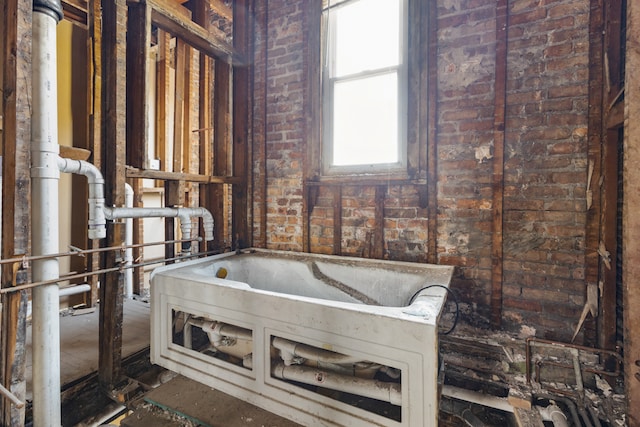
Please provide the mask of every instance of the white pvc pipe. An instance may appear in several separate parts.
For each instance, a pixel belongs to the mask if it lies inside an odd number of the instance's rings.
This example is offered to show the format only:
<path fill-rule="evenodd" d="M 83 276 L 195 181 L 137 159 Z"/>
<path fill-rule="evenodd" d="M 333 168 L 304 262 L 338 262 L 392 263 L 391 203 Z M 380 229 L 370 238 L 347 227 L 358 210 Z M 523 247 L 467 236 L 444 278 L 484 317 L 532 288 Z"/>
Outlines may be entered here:
<path fill-rule="evenodd" d="M 88 235 L 89 239 L 101 239 L 106 237 L 106 221 L 104 211 L 105 200 L 104 197 L 104 180 L 102 174 L 96 166 L 86 161 L 69 159 L 58 157 L 57 161 L 60 172 L 79 174 L 86 176 L 88 180 L 88 191 L 89 197 L 88 202 L 89 206 Z"/>
<path fill-rule="evenodd" d="M 447 396 L 456 399 L 474 403 L 507 412 L 513 413 L 514 409 L 507 399 L 461 388 L 449 385 L 443 385 L 441 393 L 443 396 Z"/>
<path fill-rule="evenodd" d="M 544 408 L 539 406 L 537 407 L 543 419 L 544 420 L 553 422 L 554 427 L 570 427 L 566 416 L 561 409 L 561 408 L 556 405 L 552 404 Z"/>
<path fill-rule="evenodd" d="M 85 161 L 68 159 L 56 156 L 59 170 L 63 172 L 80 174 L 87 177 L 89 190 L 89 238 L 94 239 L 104 238 L 106 234 L 106 220 L 159 217 L 179 217 L 181 230 L 184 239 L 191 239 L 192 217 L 202 217 L 206 241 L 213 240 L 214 218 L 207 209 L 199 207 L 175 208 L 154 208 L 114 207 L 105 207 L 104 190 L 104 179 L 99 169 L 94 165 Z"/>
<path fill-rule="evenodd" d="M 91 286 L 88 284 L 79 284 L 77 285 L 65 287 L 59 290 L 59 296 L 62 297 L 69 296 L 91 291 Z"/>
<path fill-rule="evenodd" d="M 133 263 L 133 249 L 130 247 L 133 242 L 133 218 L 127 218 L 125 225 L 125 244 L 127 247 L 125 251 L 125 264 L 130 267 Z M 125 298 L 132 299 L 133 297 L 133 268 L 127 268 L 125 272 L 125 277 L 124 294 Z M 125 183 L 125 208 L 133 208 L 134 195 L 133 188 L 127 183 Z"/>
<path fill-rule="evenodd" d="M 286 366 L 293 364 L 293 360 L 296 356 L 306 359 L 325 363 L 340 364 L 352 364 L 362 361 L 362 358 L 356 357 L 318 348 L 277 337 L 272 340 L 272 345 L 280 351 L 283 360 Z"/>
<path fill-rule="evenodd" d="M 57 21 L 52 14 L 36 9 L 34 4 L 32 31 L 32 136 L 31 146 L 32 234 L 32 252 L 34 256 L 54 254 L 59 251 L 58 222 L 58 190 L 59 172 L 57 160 L 59 151 L 57 117 L 56 32 Z M 33 420 L 35 426 L 61 426 L 60 391 L 59 289 L 57 283 L 37 287 L 32 290 L 33 310 L 32 333 L 33 365 Z M 32 278 L 34 282 L 59 279 L 59 266 L 57 257 L 33 261 Z"/>
<path fill-rule="evenodd" d="M 183 239 L 191 239 L 192 222 L 191 221 L 193 217 L 203 217 L 203 226 L 205 233 L 205 241 L 213 240 L 213 218 L 211 214 L 207 209 L 199 207 L 188 207 L 180 208 L 160 207 L 156 208 L 152 207 L 146 208 L 117 208 L 105 207 L 104 210 L 106 219 L 111 220 L 126 218 L 170 217 L 178 217 L 180 220 L 180 225 Z"/>
<path fill-rule="evenodd" d="M 402 405 L 401 383 L 389 383 L 373 380 L 337 374 L 332 372 L 324 371 L 300 365 L 285 366 L 282 362 L 272 367 L 272 375 L 277 378 L 290 380 L 318 386 L 333 390 L 341 391 L 387 402 L 398 406 Z"/>
<path fill-rule="evenodd" d="M 222 345 L 222 341 L 224 337 L 246 340 L 252 340 L 252 334 L 251 330 L 218 322 L 202 322 L 201 328 L 208 336 L 210 341 L 214 347 L 218 347 Z"/>

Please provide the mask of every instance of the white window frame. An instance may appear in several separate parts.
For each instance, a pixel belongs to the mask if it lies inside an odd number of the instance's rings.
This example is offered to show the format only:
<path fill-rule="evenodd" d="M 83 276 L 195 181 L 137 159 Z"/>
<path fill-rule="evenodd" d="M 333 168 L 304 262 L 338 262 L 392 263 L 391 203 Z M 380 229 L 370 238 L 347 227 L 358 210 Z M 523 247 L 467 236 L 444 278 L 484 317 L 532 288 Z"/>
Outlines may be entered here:
<path fill-rule="evenodd" d="M 399 39 L 401 56 L 401 60 L 398 66 L 369 70 L 338 78 L 331 75 L 335 67 L 332 53 L 335 49 L 336 38 L 335 31 L 335 14 L 331 14 L 332 10 L 356 2 L 368 0 L 352 0 L 336 1 L 329 1 L 329 6 L 323 10 L 322 75 L 322 115 L 323 119 L 322 130 L 322 172 L 324 176 L 353 175 L 406 174 L 408 151 L 407 143 L 408 113 L 408 64 L 409 60 L 408 43 L 408 29 L 409 25 L 408 8 L 409 0 L 400 0 L 400 26 L 402 33 Z M 397 94 L 397 103 L 398 107 L 397 116 L 397 146 L 398 154 L 396 162 L 388 163 L 345 165 L 333 165 L 333 119 L 334 89 L 336 83 L 352 80 L 363 79 L 395 71 L 397 78 L 398 85 Z"/>

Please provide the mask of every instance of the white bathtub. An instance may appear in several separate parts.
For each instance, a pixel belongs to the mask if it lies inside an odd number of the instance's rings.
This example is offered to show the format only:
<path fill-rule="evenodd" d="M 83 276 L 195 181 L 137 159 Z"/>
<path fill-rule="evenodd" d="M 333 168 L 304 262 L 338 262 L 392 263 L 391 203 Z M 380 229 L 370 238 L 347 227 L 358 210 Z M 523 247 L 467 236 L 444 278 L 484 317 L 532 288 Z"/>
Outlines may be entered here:
<path fill-rule="evenodd" d="M 437 426 L 438 404 L 437 381 L 439 363 L 438 358 L 437 324 L 452 274 L 452 267 L 255 249 L 238 254 L 228 253 L 158 268 L 153 272 L 151 280 L 151 361 L 162 366 L 306 426 Z"/>

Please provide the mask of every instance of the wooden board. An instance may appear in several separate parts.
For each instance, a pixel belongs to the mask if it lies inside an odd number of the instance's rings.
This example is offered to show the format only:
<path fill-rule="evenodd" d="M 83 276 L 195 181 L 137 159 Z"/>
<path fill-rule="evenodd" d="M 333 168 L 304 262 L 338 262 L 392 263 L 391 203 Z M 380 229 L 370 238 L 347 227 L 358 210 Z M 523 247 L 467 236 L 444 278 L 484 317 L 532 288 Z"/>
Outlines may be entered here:
<path fill-rule="evenodd" d="M 264 426 L 291 427 L 299 427 L 300 425 L 209 387 L 181 376 L 177 376 L 170 381 L 149 392 L 145 397 L 145 401 L 205 426 L 216 427 L 235 427 L 260 425 Z"/>

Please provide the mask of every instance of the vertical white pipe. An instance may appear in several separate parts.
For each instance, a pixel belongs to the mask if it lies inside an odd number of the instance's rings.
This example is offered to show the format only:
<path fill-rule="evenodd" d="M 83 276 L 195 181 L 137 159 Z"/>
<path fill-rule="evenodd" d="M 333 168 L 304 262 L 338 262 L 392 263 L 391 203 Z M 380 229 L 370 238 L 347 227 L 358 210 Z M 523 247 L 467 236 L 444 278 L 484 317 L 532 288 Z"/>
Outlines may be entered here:
<path fill-rule="evenodd" d="M 125 244 L 127 248 L 125 251 L 125 264 L 128 266 L 132 265 L 133 261 L 133 249 L 130 247 L 133 242 L 133 219 L 127 217 L 125 225 Z M 128 267 L 125 271 L 125 285 L 124 294 L 125 298 L 132 299 L 133 297 L 133 269 Z M 134 195 L 133 188 L 127 183 L 125 183 L 125 208 L 133 208 Z"/>
<path fill-rule="evenodd" d="M 60 3 L 35 1 L 33 19 L 32 64 L 32 139 L 31 143 L 32 235 L 32 255 L 53 254 L 59 252 L 58 221 L 58 190 L 59 172 L 57 160 L 58 156 L 56 45 L 56 26 L 61 16 Z M 33 361 L 33 420 L 35 426 L 61 426 L 60 397 L 59 290 L 57 283 L 34 288 L 32 292 L 33 308 L 32 321 Z M 32 274 L 35 282 L 59 278 L 59 266 L 56 258 L 33 261 Z"/>

